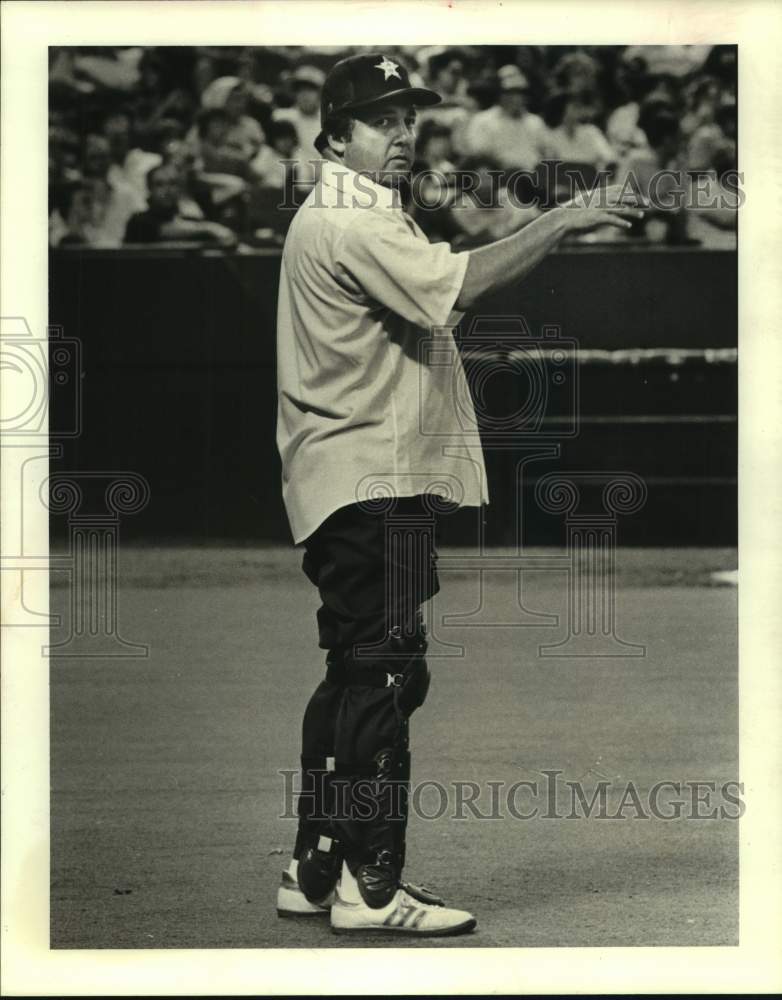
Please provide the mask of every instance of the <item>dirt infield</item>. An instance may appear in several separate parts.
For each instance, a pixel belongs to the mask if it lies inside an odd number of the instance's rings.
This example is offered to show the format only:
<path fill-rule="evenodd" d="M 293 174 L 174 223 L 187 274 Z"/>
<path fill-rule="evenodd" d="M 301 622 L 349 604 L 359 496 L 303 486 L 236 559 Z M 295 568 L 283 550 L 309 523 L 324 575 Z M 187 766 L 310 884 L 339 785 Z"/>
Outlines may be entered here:
<path fill-rule="evenodd" d="M 476 912 L 479 928 L 467 938 L 420 941 L 425 947 L 729 945 L 738 941 L 738 822 L 725 818 L 701 818 L 711 806 L 692 806 L 692 782 L 738 781 L 736 591 L 712 583 L 710 573 L 735 567 L 735 554 L 724 550 L 621 550 L 618 555 L 617 631 L 625 640 L 647 646 L 645 657 L 541 658 L 537 647 L 561 638 L 561 627 L 520 627 L 514 575 L 496 571 L 483 592 L 499 625 L 435 627 L 442 642 L 464 645 L 464 655 L 430 657 L 433 680 L 428 701 L 413 718 L 414 784 L 438 781 L 449 796 L 445 816 L 411 819 L 408 874 L 439 889 L 453 904 Z M 337 939 L 323 920 L 295 924 L 275 917 L 274 894 L 294 836 L 295 822 L 285 818 L 283 770 L 297 767 L 300 713 L 323 671 L 323 655 L 316 647 L 316 594 L 299 569 L 300 554 L 290 549 L 138 549 L 122 551 L 119 621 L 124 638 L 149 645 L 147 659 L 60 658 L 51 662 L 52 814 L 51 944 L 58 948 L 153 948 L 415 946 L 414 940 Z M 565 618 L 566 584 L 562 572 L 525 575 L 525 607 Z M 435 614 L 467 613 L 476 607 L 475 575 L 457 567 L 442 572 Z M 643 808 L 662 781 L 682 782 L 682 818 L 641 817 L 633 804 L 615 817 L 631 783 Z M 569 780 L 591 795 L 599 782 L 607 782 L 608 815 L 570 818 L 574 802 Z M 536 818 L 522 819 L 509 809 L 508 789 L 519 781 L 538 782 L 541 797 L 511 799 L 518 813 L 539 806 Z M 491 815 L 489 781 L 496 786 L 496 818 L 478 818 L 463 802 L 469 782 L 477 783 L 476 811 Z M 51 604 L 65 616 L 60 637 L 68 630 L 68 588 L 55 577 Z M 419 803 L 429 816 L 438 810 L 437 790 L 431 784 Z M 545 772 L 561 772 L 555 801 Z"/>

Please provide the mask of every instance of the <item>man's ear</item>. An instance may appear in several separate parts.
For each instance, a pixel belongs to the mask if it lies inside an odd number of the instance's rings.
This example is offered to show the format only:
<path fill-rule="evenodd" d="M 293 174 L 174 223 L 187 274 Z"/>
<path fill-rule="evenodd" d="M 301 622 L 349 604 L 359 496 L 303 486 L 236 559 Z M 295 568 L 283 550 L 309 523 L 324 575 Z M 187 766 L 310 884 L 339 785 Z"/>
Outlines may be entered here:
<path fill-rule="evenodd" d="M 327 138 L 329 148 L 340 158 L 344 156 L 346 147 L 346 143 L 344 139 L 340 139 L 328 133 Z"/>

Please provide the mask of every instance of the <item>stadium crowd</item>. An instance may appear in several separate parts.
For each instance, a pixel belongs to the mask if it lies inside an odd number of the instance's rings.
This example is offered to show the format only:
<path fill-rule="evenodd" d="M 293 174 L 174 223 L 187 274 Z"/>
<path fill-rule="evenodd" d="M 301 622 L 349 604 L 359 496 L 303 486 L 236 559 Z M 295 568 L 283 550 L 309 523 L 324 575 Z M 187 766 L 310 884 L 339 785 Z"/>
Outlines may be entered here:
<path fill-rule="evenodd" d="M 227 247 L 280 245 L 295 206 L 313 183 L 318 155 L 313 144 L 320 127 L 320 90 L 330 65 L 356 49 L 255 47 L 77 48 L 50 48 L 49 87 L 49 241 L 52 246 L 112 247 L 168 242 Z M 601 172 L 621 183 L 631 174 L 644 194 L 660 171 L 703 171 L 702 183 L 711 194 L 730 193 L 722 180 L 736 169 L 736 48 L 731 46 L 555 47 L 387 47 L 383 54 L 404 61 L 414 79 L 442 94 L 442 104 L 420 112 L 414 177 L 422 179 L 410 209 L 430 238 L 463 247 L 479 245 L 521 228 L 541 211 L 540 183 L 512 186 L 512 178 L 549 160 L 578 170 L 587 183 Z M 630 233 L 605 238 L 735 246 L 735 208 L 698 211 L 682 207 L 679 211 L 653 212 Z M 453 178 L 468 171 L 479 181 L 474 194 L 465 194 Z"/>

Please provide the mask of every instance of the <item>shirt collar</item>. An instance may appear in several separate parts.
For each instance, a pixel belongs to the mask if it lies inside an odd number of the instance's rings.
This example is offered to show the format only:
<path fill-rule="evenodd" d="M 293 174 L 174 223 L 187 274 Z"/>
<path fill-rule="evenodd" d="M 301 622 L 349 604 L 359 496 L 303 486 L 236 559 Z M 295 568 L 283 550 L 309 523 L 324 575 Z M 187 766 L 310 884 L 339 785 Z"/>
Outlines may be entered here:
<path fill-rule="evenodd" d="M 398 190 L 386 187 L 375 182 L 367 174 L 359 173 L 343 165 L 324 160 L 321 166 L 321 179 L 323 183 L 340 192 L 345 204 L 349 207 L 381 207 L 402 210 L 401 194 Z"/>

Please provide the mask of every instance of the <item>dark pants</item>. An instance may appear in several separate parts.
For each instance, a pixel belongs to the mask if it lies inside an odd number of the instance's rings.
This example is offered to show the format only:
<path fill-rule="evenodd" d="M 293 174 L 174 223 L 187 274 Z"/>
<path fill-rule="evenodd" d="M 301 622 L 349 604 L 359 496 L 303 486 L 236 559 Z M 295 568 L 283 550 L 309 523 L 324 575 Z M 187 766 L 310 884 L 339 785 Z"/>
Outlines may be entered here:
<path fill-rule="evenodd" d="M 328 518 L 305 543 L 303 570 L 318 590 L 323 604 L 317 612 L 320 647 L 327 650 L 328 674 L 311 696 L 303 719 L 301 795 L 299 801 L 299 825 L 294 858 L 316 843 L 321 835 L 339 838 L 348 865 L 355 870 L 382 849 L 393 852 L 399 872 L 404 861 L 404 835 L 407 811 L 406 792 L 409 780 L 408 719 L 426 696 L 429 680 L 420 605 L 440 590 L 436 572 L 437 514 L 451 508 L 434 498 L 415 497 L 343 507 Z M 350 790 L 360 778 L 374 780 L 387 764 L 386 775 L 397 779 L 382 787 L 374 786 L 375 808 L 365 820 L 357 816 Z M 327 758 L 334 758 L 334 770 L 327 770 Z"/>

